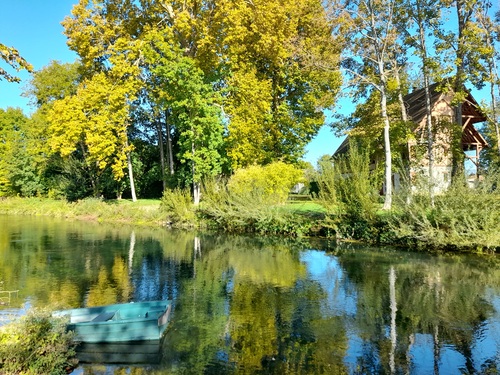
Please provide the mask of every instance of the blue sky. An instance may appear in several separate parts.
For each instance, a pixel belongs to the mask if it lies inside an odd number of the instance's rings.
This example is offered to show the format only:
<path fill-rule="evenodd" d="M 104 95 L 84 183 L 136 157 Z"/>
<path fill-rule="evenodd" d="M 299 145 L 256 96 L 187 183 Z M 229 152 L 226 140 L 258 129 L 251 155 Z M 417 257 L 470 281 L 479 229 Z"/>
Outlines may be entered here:
<path fill-rule="evenodd" d="M 2 10 L 2 22 L 0 22 L 0 43 L 17 49 L 24 58 L 33 65 L 35 70 L 39 70 L 54 60 L 62 62 L 72 62 L 77 58 L 76 54 L 68 49 L 61 22 L 70 12 L 77 0 L 0 0 L 0 6 Z M 27 115 L 31 112 L 28 99 L 21 96 L 24 87 L 31 76 L 24 70 L 15 74 L 24 80 L 20 83 L 9 83 L 4 80 L 0 80 L 0 108 L 21 107 Z M 329 127 L 325 125 L 312 142 L 308 145 L 305 160 L 311 162 L 315 167 L 317 159 L 325 154 L 332 154 L 341 142 L 341 139 L 336 138 Z M 11 73 L 15 73 L 2 62 L 1 66 Z"/>
<path fill-rule="evenodd" d="M 66 45 L 66 38 L 63 34 L 63 29 L 60 23 L 66 15 L 69 15 L 73 4 L 77 0 L 0 0 L 0 6 L 2 10 L 2 22 L 0 22 L 0 43 L 17 49 L 24 58 L 33 65 L 36 71 L 46 66 L 53 60 L 64 62 L 73 62 L 76 58 L 76 54 L 69 50 Z M 28 100 L 20 96 L 31 75 L 24 70 L 16 74 L 24 80 L 20 84 L 9 83 L 4 80 L 0 80 L 0 108 L 19 107 L 29 114 Z M 2 67 L 15 74 L 15 70 L 10 69 L 2 62 Z"/>

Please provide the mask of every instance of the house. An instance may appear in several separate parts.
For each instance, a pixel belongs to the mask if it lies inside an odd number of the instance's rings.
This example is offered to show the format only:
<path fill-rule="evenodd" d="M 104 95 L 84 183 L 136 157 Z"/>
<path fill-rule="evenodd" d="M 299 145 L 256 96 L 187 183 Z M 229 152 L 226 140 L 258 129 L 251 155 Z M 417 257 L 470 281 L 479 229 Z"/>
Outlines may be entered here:
<path fill-rule="evenodd" d="M 451 184 L 452 163 L 451 140 L 451 124 L 454 117 L 454 108 L 451 103 L 453 94 L 438 90 L 439 84 L 430 85 L 433 132 L 434 137 L 433 146 L 434 161 L 433 170 L 433 184 L 436 192 L 444 190 Z M 410 181 L 416 181 L 418 175 L 429 176 L 429 163 L 427 149 L 426 100 L 424 88 L 412 92 L 403 98 L 407 111 L 408 118 L 414 125 L 412 131 L 413 136 L 407 142 L 403 156 L 410 166 L 409 171 Z M 469 164 L 473 166 L 475 173 L 473 180 L 478 178 L 477 169 L 481 150 L 488 147 L 488 143 L 476 128 L 475 124 L 486 121 L 486 116 L 480 109 L 478 104 L 468 90 L 462 105 L 462 128 L 461 147 Z M 348 152 L 349 147 L 349 138 L 348 136 L 335 152 L 334 156 Z M 400 174 L 394 173 L 393 178 L 394 188 L 399 188 Z M 382 160 L 373 160 L 374 164 Z"/>

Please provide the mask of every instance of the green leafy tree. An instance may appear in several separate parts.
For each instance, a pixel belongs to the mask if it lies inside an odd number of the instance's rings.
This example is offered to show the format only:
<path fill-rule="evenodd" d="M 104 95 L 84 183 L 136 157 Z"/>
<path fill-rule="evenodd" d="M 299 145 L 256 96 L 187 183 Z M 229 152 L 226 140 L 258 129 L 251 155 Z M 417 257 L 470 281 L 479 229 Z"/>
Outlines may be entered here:
<path fill-rule="evenodd" d="M 86 80 L 81 84 L 75 97 L 82 96 L 88 101 L 82 108 L 82 100 L 73 99 L 72 108 L 77 112 L 83 111 L 85 116 L 77 115 L 73 124 L 82 129 L 82 122 L 88 117 L 91 129 L 98 124 L 99 131 L 88 135 L 89 150 L 81 146 L 83 157 L 91 156 L 87 164 L 95 164 L 100 174 L 108 164 L 116 181 L 120 181 L 124 176 L 123 168 L 127 167 L 132 198 L 136 200 L 131 153 L 134 147 L 129 142 L 127 130 L 131 124 L 130 105 L 137 97 L 140 86 L 140 62 L 141 58 L 140 43 L 137 39 L 138 31 L 137 19 L 134 15 L 137 8 L 131 1 L 94 1 L 82 0 L 72 8 L 72 16 L 66 18 L 63 22 L 69 45 L 80 57 L 83 67 Z M 70 144 L 77 141 L 79 129 L 69 131 L 67 138 Z M 58 150 L 67 155 L 67 146 L 59 141 Z M 97 179 L 93 178 L 94 193 L 98 194 Z M 91 100 L 93 93 L 103 101 L 99 103 Z M 95 106 L 87 113 L 85 105 Z M 61 132 L 64 128 L 55 126 L 54 130 Z M 106 90 L 110 91 L 107 98 L 103 97 Z"/>
<path fill-rule="evenodd" d="M 30 98 L 32 103 L 38 108 L 42 108 L 51 105 L 56 101 L 75 94 L 79 83 L 81 79 L 81 73 L 80 71 L 81 65 L 78 61 L 71 63 L 63 63 L 56 61 L 51 61 L 48 65 L 37 71 L 33 72 L 32 77 L 23 95 Z"/>
<path fill-rule="evenodd" d="M 462 113 L 462 106 L 467 94 L 464 84 L 468 81 L 480 88 L 483 84 L 483 75 L 484 69 L 482 63 L 484 52 L 491 55 L 491 51 L 484 51 L 483 48 L 478 48 L 483 42 L 476 14 L 481 13 L 489 2 L 482 0 L 444 0 L 442 4 L 455 13 L 456 26 L 439 30 L 436 45 L 436 49 L 441 58 L 441 63 L 453 77 L 443 89 L 453 94 L 454 117 L 451 125 L 452 149 L 452 175 L 453 179 L 463 176 L 464 155 L 461 143 L 463 122 Z"/>
<path fill-rule="evenodd" d="M 500 157 L 500 130 L 499 125 L 500 115 L 497 100 L 497 96 L 500 85 L 500 81 L 497 62 L 500 57 L 500 51 L 496 42 L 500 39 L 500 26 L 498 25 L 500 20 L 500 13 L 497 13 L 495 19 L 489 15 L 491 4 L 486 3 L 484 7 L 476 10 L 476 15 L 477 21 L 483 42 L 481 49 L 483 50 L 485 66 L 485 80 L 489 85 L 489 92 L 491 104 L 488 123 L 488 127 L 494 129 L 493 143 L 495 143 L 497 156 Z"/>
<path fill-rule="evenodd" d="M 27 118 L 23 113 L 21 109 L 8 108 L 7 110 L 0 109 L 0 194 L 5 195 L 13 195 L 18 194 L 24 196 L 31 196 L 42 193 L 44 189 L 42 182 L 42 177 L 40 171 L 40 161 L 32 150 L 36 141 L 33 132 L 33 127 L 34 121 Z"/>
<path fill-rule="evenodd" d="M 124 170 L 127 166 L 128 158 L 131 148 L 128 143 L 127 132 L 130 102 L 134 97 L 134 88 L 136 83 L 133 74 L 129 75 L 127 70 L 123 71 L 117 60 L 114 69 L 109 75 L 103 72 L 97 74 L 81 83 L 75 95 L 56 101 L 50 111 L 48 117 L 50 121 L 51 145 L 53 150 L 63 157 L 67 157 L 78 150 L 84 158 L 88 168 L 97 172 L 92 179 L 92 184 L 95 195 L 100 195 L 100 178 L 105 168 L 109 166 L 115 179 L 120 181 L 124 176 Z"/>
<path fill-rule="evenodd" d="M 60 100 L 75 93 L 81 78 L 79 70 L 80 65 L 78 62 L 70 63 L 62 63 L 55 61 L 51 61 L 48 65 L 37 71 L 33 72 L 32 76 L 22 95 L 30 99 L 31 104 L 35 106 L 36 110 L 31 116 L 28 132 L 29 136 L 26 140 L 25 147 L 31 158 L 31 165 L 37 167 L 37 174 L 41 176 L 45 192 L 50 192 L 51 195 L 61 196 L 65 192 L 56 188 L 57 183 L 55 181 L 59 179 L 59 175 L 53 173 L 57 168 L 57 158 L 50 158 L 51 152 L 49 139 L 50 135 L 48 131 L 49 123 L 47 118 L 47 114 L 55 101 Z"/>
<path fill-rule="evenodd" d="M 146 51 L 146 60 L 156 63 L 151 66 L 151 72 L 156 76 L 158 88 L 163 92 L 156 99 L 161 108 L 168 108 L 170 113 L 170 122 L 174 125 L 177 137 L 177 159 L 180 163 L 181 168 L 178 172 L 185 184 L 192 184 L 193 198 L 195 204 L 200 203 L 201 183 L 204 178 L 221 174 L 224 160 L 223 155 L 223 134 L 224 130 L 218 97 L 211 84 L 207 80 L 202 70 L 196 66 L 196 61 L 188 56 L 183 56 L 182 51 L 169 43 L 169 30 L 165 30 L 164 34 L 153 31 L 147 36 L 151 46 Z"/>

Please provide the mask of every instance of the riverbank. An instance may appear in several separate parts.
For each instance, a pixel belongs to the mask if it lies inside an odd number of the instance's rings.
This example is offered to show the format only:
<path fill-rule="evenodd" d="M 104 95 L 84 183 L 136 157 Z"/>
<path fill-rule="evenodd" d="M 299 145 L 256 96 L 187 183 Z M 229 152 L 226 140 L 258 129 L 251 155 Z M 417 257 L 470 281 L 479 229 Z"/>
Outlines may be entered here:
<path fill-rule="evenodd" d="M 253 233 L 261 235 L 282 235 L 300 237 L 324 237 L 340 241 L 351 240 L 380 245 L 396 245 L 418 250 L 429 251 L 439 250 L 482 253 L 497 253 L 500 249 L 500 201 L 497 197 L 469 194 L 465 196 L 452 192 L 437 198 L 433 208 L 426 201 L 416 199 L 389 212 L 376 209 L 369 213 L 355 210 L 328 210 L 317 202 L 290 202 L 284 205 L 268 205 L 249 202 L 238 205 L 206 203 L 194 208 L 187 199 L 167 200 L 141 200 L 134 202 L 127 200 L 112 200 L 86 199 L 73 202 L 43 198 L 3 198 L 0 202 L 0 214 L 44 216 L 109 223 L 115 223 L 156 227 L 211 229 L 232 233 Z"/>

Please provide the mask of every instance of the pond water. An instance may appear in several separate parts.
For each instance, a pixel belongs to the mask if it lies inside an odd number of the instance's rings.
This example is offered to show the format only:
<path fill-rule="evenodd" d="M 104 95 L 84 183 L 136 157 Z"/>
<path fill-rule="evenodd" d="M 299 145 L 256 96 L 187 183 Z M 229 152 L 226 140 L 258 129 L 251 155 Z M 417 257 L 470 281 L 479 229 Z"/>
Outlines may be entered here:
<path fill-rule="evenodd" d="M 174 307 L 172 318 L 157 356 L 146 363 L 116 364 L 81 364 L 72 374 L 482 374 L 491 374 L 500 372 L 500 261 L 499 257 L 449 254 L 433 255 L 390 249 L 314 241 L 192 233 L 40 218 L 0 216 L 0 289 L 20 291 L 0 307 L 0 323 L 33 307 L 79 307 L 133 301 L 172 299 Z"/>

